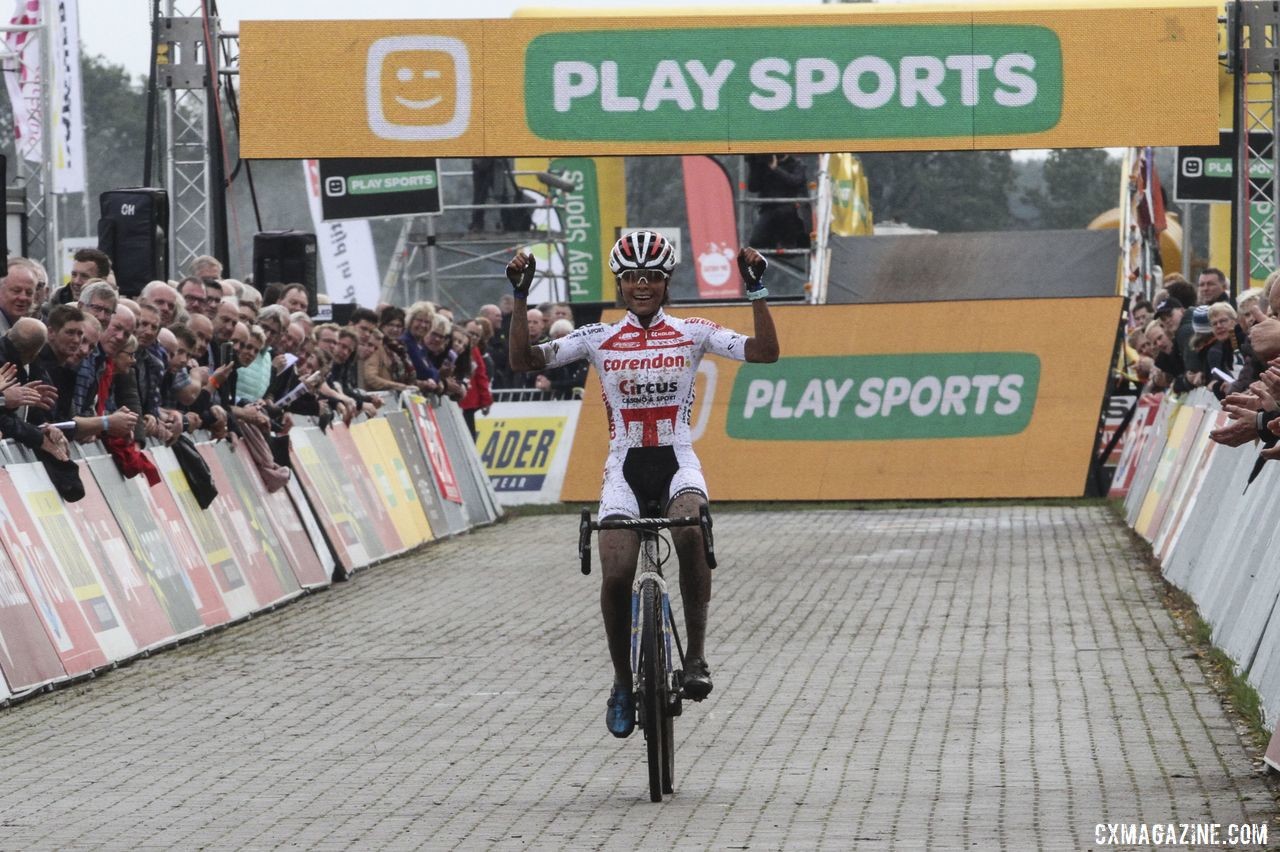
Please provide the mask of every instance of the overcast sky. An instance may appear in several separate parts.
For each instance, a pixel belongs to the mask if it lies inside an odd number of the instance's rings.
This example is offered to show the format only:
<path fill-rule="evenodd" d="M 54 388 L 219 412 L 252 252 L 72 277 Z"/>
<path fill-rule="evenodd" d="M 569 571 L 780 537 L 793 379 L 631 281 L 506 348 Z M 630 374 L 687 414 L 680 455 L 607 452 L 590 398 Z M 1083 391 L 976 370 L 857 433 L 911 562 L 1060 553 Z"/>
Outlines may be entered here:
<path fill-rule="evenodd" d="M 425 18 L 507 18 L 517 8 L 548 7 L 589 8 L 671 8 L 678 3 L 647 3 L 642 0 L 597 0 L 591 3 L 560 0 L 534 0 L 530 3 L 511 0 L 466 0 L 460 3 L 437 0 L 366 0 L 358 3 L 343 0 L 217 0 L 223 30 L 236 30 L 241 19 L 400 19 Z M 151 0 L 80 0 L 81 41 L 87 53 L 102 55 L 114 63 L 124 65 L 134 76 L 148 73 Z M 748 0 L 696 0 L 699 6 L 730 6 L 741 8 L 753 6 L 818 5 L 818 0 L 774 0 L 766 5 Z M 196 0 L 181 0 L 177 6 L 184 11 L 200 8 Z"/>

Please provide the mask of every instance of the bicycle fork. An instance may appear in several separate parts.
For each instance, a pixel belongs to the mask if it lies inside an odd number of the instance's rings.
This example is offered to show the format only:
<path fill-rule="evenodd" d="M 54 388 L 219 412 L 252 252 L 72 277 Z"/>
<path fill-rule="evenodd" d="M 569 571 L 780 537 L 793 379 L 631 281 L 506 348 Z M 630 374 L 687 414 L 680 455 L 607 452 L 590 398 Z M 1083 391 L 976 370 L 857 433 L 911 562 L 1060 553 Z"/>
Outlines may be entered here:
<path fill-rule="evenodd" d="M 662 639 L 665 650 L 666 670 L 665 674 L 671 687 L 672 715 L 681 715 L 681 700 L 683 688 L 684 649 L 673 617 L 667 585 L 663 576 L 655 571 L 644 571 L 637 578 L 633 586 L 631 602 L 632 627 L 631 636 L 631 665 L 634 686 L 639 689 L 641 636 L 643 619 L 640 610 L 641 595 L 640 590 L 646 580 L 653 580 L 660 593 L 662 617 L 661 621 Z M 679 670 L 675 668 L 672 652 L 673 639 L 680 662 Z"/>

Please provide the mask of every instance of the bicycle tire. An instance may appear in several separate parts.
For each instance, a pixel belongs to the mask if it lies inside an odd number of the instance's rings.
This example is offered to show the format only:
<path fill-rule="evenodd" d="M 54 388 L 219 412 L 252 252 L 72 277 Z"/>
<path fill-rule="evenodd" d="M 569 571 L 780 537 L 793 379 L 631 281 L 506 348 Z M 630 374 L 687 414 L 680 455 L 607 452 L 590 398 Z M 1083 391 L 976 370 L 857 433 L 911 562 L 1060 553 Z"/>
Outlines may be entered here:
<path fill-rule="evenodd" d="M 662 788 L 664 793 L 669 794 L 673 793 L 674 775 L 674 753 L 675 747 L 673 718 L 670 712 L 664 712 L 662 719 L 663 734 L 662 739 Z M 668 695 L 664 695 L 664 708 L 670 700 Z"/>
<path fill-rule="evenodd" d="M 661 803 L 663 792 L 663 736 L 667 726 L 664 721 L 667 717 L 666 709 L 665 666 L 661 628 L 661 596 L 656 583 L 650 580 L 643 583 L 640 592 L 640 602 L 642 623 L 641 652 L 644 728 L 647 750 L 650 800 Z"/>
<path fill-rule="evenodd" d="M 662 639 L 663 661 L 663 701 L 664 713 L 662 719 L 663 734 L 662 743 L 662 773 L 663 793 L 670 794 L 674 792 L 674 754 L 675 750 L 674 729 L 675 709 L 673 705 L 678 700 L 676 684 L 672 681 L 668 672 L 667 658 L 671 651 L 664 635 Z M 675 627 L 670 622 L 671 616 L 669 603 L 663 602 L 660 606 L 663 627 Z"/>

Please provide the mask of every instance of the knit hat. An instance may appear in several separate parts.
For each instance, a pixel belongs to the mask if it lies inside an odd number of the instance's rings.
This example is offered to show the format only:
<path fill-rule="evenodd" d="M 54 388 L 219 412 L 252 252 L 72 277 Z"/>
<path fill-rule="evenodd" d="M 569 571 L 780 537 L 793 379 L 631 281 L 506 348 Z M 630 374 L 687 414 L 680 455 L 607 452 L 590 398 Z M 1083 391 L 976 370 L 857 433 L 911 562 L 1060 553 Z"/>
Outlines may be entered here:
<path fill-rule="evenodd" d="M 1194 308 L 1192 314 L 1192 328 L 1194 333 L 1201 334 L 1211 332 L 1211 328 L 1208 305 L 1201 305 Z"/>

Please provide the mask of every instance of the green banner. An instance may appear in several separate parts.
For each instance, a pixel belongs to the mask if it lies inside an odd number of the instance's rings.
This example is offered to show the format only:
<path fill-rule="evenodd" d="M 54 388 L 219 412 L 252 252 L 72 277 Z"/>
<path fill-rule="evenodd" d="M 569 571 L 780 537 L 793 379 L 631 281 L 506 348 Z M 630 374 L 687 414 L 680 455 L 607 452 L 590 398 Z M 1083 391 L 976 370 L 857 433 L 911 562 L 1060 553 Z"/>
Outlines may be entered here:
<path fill-rule="evenodd" d="M 556 32 L 535 37 L 525 53 L 525 101 L 527 123 L 536 136 L 556 140 L 701 141 L 732 139 L 858 139 L 1028 134 L 1053 129 L 1062 115 L 1063 69 L 1059 36 L 1050 28 L 1027 25 L 871 25 Z"/>
<path fill-rule="evenodd" d="M 1254 201 L 1250 202 L 1249 229 L 1250 275 L 1252 279 L 1264 280 L 1275 270 L 1276 240 L 1276 217 L 1274 204 L 1266 201 Z"/>
<path fill-rule="evenodd" d="M 571 301 L 602 301 L 606 299 L 604 292 L 605 274 L 601 254 L 599 190 L 595 162 L 589 158 L 561 158 L 551 161 L 550 169 L 576 184 L 575 190 L 563 196 L 562 207 L 565 248 L 565 264 Z M 614 294 L 610 291 L 607 299 L 612 300 Z"/>
<path fill-rule="evenodd" d="M 737 372 L 730 400 L 726 433 L 736 439 L 787 441 L 849 441 L 992 437 L 1018 434 L 1028 427 L 1036 402 L 1041 367 L 1038 355 L 1022 352 L 981 352 L 784 358 L 776 364 L 744 364 Z"/>
<path fill-rule="evenodd" d="M 348 194 L 355 195 L 377 194 L 397 192 L 431 190 L 438 188 L 438 179 L 437 172 L 433 170 L 356 175 L 346 178 L 346 190 Z"/>

